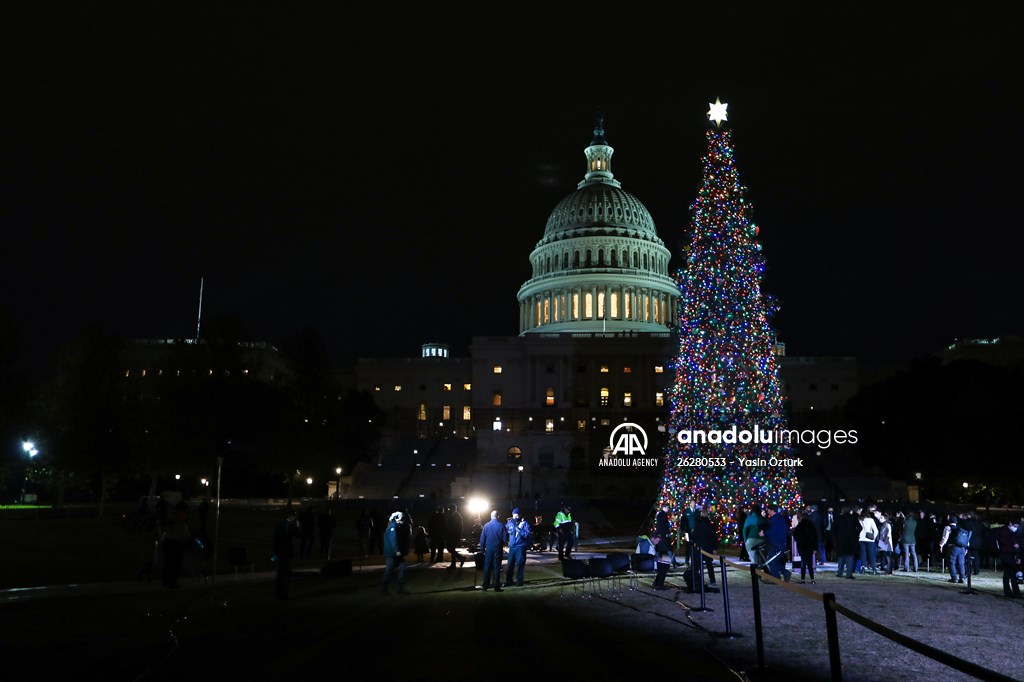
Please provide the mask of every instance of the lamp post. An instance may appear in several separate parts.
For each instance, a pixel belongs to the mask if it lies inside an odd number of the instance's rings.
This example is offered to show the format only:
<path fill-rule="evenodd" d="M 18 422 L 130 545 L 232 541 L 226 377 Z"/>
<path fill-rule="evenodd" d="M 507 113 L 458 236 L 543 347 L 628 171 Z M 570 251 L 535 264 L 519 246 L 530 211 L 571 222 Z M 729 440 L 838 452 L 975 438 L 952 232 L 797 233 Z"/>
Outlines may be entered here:
<path fill-rule="evenodd" d="M 22 443 L 23 452 L 28 455 L 29 461 L 39 454 L 34 442 L 25 439 Z M 28 466 L 26 463 L 24 470 L 23 480 L 21 488 L 21 494 L 20 503 L 25 504 L 25 489 L 27 484 Z"/>
<path fill-rule="evenodd" d="M 336 490 L 335 493 L 335 498 L 336 500 L 340 499 L 341 477 L 342 471 L 342 467 L 338 466 L 335 470 L 338 477 Z"/>
<path fill-rule="evenodd" d="M 519 477 L 518 494 L 518 498 L 521 504 L 523 493 L 523 488 L 522 483 L 524 467 L 523 465 L 519 465 L 518 468 Z"/>
<path fill-rule="evenodd" d="M 307 498 L 311 498 L 311 487 L 313 483 L 313 478 L 311 477 L 307 477 L 306 481 L 307 485 Z"/>

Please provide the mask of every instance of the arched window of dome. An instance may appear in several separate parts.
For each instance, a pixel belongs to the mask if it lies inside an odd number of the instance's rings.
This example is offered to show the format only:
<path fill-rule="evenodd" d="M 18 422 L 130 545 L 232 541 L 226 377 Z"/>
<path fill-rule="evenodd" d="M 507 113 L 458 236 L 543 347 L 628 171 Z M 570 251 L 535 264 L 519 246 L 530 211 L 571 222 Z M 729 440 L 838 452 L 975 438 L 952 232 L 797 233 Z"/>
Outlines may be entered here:
<path fill-rule="evenodd" d="M 597 299 L 598 307 L 598 319 L 605 319 L 606 308 L 605 310 L 606 296 L 603 290 L 598 293 Z"/>
<path fill-rule="evenodd" d="M 591 267 L 592 265 L 592 251 L 588 249 L 586 252 L 585 265 L 585 267 Z"/>
<path fill-rule="evenodd" d="M 604 265 L 604 250 L 599 248 L 598 253 L 598 263 L 599 267 Z"/>
<path fill-rule="evenodd" d="M 574 254 L 573 263 L 573 267 L 578 268 L 580 265 L 580 252 L 575 250 Z"/>
<path fill-rule="evenodd" d="M 611 319 L 619 319 L 618 297 L 618 293 L 613 291 L 610 295 L 610 315 Z"/>
<path fill-rule="evenodd" d="M 623 267 L 628 267 L 629 262 L 628 253 L 627 249 L 623 249 L 621 253 L 621 262 Z"/>
<path fill-rule="evenodd" d="M 587 213 L 589 217 L 593 217 L 594 213 L 594 209 L 593 206 L 589 206 L 587 210 Z"/>
<path fill-rule="evenodd" d="M 545 267 L 545 274 L 551 272 L 551 260 L 550 256 L 546 258 Z"/>
<path fill-rule="evenodd" d="M 648 256 L 646 252 L 643 255 L 642 261 L 643 265 L 642 266 L 644 270 L 648 269 Z"/>
<path fill-rule="evenodd" d="M 580 297 L 579 293 L 575 292 L 572 295 L 572 320 L 580 320 Z"/>
<path fill-rule="evenodd" d="M 593 306 L 594 302 L 592 293 L 588 292 L 585 294 L 584 305 L 584 315 L 585 319 L 593 319 Z"/>
<path fill-rule="evenodd" d="M 546 390 L 545 405 L 548 406 L 555 406 L 555 394 L 554 387 L 549 386 Z"/>
<path fill-rule="evenodd" d="M 639 252 L 634 250 L 633 255 L 633 267 L 638 269 L 640 267 Z"/>
<path fill-rule="evenodd" d="M 569 256 L 568 252 L 564 252 L 563 254 L 562 265 L 562 269 L 568 269 L 569 265 Z"/>
<path fill-rule="evenodd" d="M 617 252 L 614 250 L 610 250 L 610 267 L 617 267 Z"/>
<path fill-rule="evenodd" d="M 548 324 L 550 321 L 550 300 L 546 297 L 543 302 L 543 324 Z"/>

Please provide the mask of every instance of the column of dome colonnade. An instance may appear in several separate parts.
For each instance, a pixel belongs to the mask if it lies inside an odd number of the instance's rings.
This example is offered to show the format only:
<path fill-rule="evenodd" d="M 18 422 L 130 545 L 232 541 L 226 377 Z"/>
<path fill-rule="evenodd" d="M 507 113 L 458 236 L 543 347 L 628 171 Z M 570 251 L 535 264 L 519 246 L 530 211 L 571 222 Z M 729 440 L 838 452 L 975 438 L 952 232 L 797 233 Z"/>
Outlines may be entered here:
<path fill-rule="evenodd" d="M 611 171 L 612 148 L 604 138 L 603 121 L 598 119 L 592 142 L 584 151 L 587 161 L 586 174 L 575 190 L 559 202 L 549 216 L 544 235 L 531 254 L 532 276 L 518 291 L 520 333 L 569 332 L 663 332 L 675 325 L 679 293 L 675 282 L 668 274 L 670 252 L 659 237 L 650 214 L 640 201 L 623 189 Z"/>

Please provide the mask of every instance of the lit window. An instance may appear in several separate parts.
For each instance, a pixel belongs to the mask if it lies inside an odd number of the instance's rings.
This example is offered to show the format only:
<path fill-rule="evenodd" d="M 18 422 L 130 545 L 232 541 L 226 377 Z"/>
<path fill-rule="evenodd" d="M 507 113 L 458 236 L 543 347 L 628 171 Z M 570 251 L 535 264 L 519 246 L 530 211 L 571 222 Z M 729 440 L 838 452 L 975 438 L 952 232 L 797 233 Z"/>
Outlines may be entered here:
<path fill-rule="evenodd" d="M 545 405 L 548 406 L 555 406 L 555 395 L 553 387 L 548 387 L 546 392 Z"/>
<path fill-rule="evenodd" d="M 501 406 L 502 402 L 502 396 L 500 391 L 496 391 L 493 393 L 492 404 L 494 406 Z"/>
<path fill-rule="evenodd" d="M 500 418 L 496 418 L 492 424 L 492 431 L 503 431 L 502 423 Z"/>
<path fill-rule="evenodd" d="M 654 372 L 657 373 L 664 373 L 664 366 L 660 365 L 656 365 L 654 368 Z"/>
<path fill-rule="evenodd" d="M 600 405 L 603 407 L 608 407 L 610 400 L 610 390 L 606 387 L 602 387 L 600 390 Z"/>
<path fill-rule="evenodd" d="M 497 365 L 493 366 L 492 371 L 495 374 L 501 374 L 502 372 L 502 366 L 500 365 Z"/>
<path fill-rule="evenodd" d="M 471 383 L 464 383 L 463 386 L 463 390 L 466 391 L 471 391 Z"/>
<path fill-rule="evenodd" d="M 445 392 L 451 392 L 452 390 L 452 384 L 450 383 L 443 383 L 442 386 L 442 391 Z"/>
<path fill-rule="evenodd" d="M 632 371 L 630 366 L 625 366 L 623 369 L 623 373 L 631 373 Z"/>
<path fill-rule="evenodd" d="M 603 426 L 610 426 L 610 419 L 606 418 L 604 418 L 600 420 L 600 425 Z"/>
<path fill-rule="evenodd" d="M 632 407 L 632 396 L 631 392 L 624 392 L 623 397 L 623 405 L 626 407 Z"/>
<path fill-rule="evenodd" d="M 376 392 L 380 392 L 382 389 L 381 385 L 375 385 L 374 387 L 374 391 Z"/>
<path fill-rule="evenodd" d="M 462 413 L 462 419 L 465 421 L 471 421 L 471 406 L 463 406 Z"/>
<path fill-rule="evenodd" d="M 593 318 L 593 295 L 589 292 L 585 294 L 584 302 L 585 312 L 585 318 L 589 319 Z"/>
<path fill-rule="evenodd" d="M 655 405 L 659 407 L 664 407 L 664 393 L 660 391 L 655 393 Z"/>
<path fill-rule="evenodd" d="M 610 371 L 608 365 L 601 365 L 600 368 L 600 373 L 607 373 Z"/>
<path fill-rule="evenodd" d="M 427 411 L 425 403 L 420 403 L 418 410 L 418 420 L 423 421 L 427 420 Z"/>
<path fill-rule="evenodd" d="M 451 419 L 451 406 L 445 404 L 442 409 L 442 419 L 447 421 Z"/>
<path fill-rule="evenodd" d="M 578 431 L 582 432 L 586 431 L 586 421 L 584 420 L 578 420 L 577 425 L 577 427 Z"/>
<path fill-rule="evenodd" d="M 148 370 L 145 369 L 141 370 L 141 375 L 142 377 L 146 377 L 147 373 L 147 371 Z"/>
<path fill-rule="evenodd" d="M 554 431 L 555 423 L 553 419 L 547 419 L 545 423 L 545 430 L 548 434 Z"/>
<path fill-rule="evenodd" d="M 395 385 L 394 387 L 394 391 L 397 392 L 401 391 L 402 390 L 402 386 L 400 385 Z"/>

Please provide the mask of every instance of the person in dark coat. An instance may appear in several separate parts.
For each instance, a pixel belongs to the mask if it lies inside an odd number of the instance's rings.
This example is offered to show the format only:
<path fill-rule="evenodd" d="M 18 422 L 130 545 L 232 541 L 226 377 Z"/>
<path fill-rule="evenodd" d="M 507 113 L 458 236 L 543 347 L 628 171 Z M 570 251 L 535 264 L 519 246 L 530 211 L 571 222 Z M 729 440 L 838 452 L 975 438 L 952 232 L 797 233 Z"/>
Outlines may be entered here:
<path fill-rule="evenodd" d="M 669 548 L 669 558 L 673 566 L 677 566 L 677 561 L 675 556 L 671 549 L 673 542 L 672 537 L 673 537 L 670 526 L 669 505 L 667 501 L 662 504 L 655 518 L 655 534 L 662 538 Z"/>
<path fill-rule="evenodd" d="M 698 549 L 713 554 L 717 549 L 718 542 L 716 530 L 708 517 L 708 510 L 698 507 L 699 513 L 694 519 L 694 528 L 691 533 L 691 540 Z M 702 565 L 706 568 L 708 576 L 708 582 L 711 586 L 716 584 L 716 580 L 714 568 L 714 560 L 700 553 L 699 558 L 704 561 L 698 561 L 696 565 L 691 565 L 691 569 L 694 573 L 694 579 L 700 575 Z"/>
<path fill-rule="evenodd" d="M 491 511 L 490 519 L 482 528 L 479 540 L 479 548 L 484 554 L 483 591 L 487 591 L 491 585 L 492 575 L 494 591 L 501 592 L 501 571 L 503 547 L 507 541 L 507 534 L 504 524 L 499 520 L 497 511 Z"/>
<path fill-rule="evenodd" d="M 655 556 L 656 575 L 651 588 L 661 591 L 670 589 L 665 584 L 665 580 L 670 564 L 669 557 L 671 553 L 670 543 L 666 540 L 655 534 L 650 540 L 652 550 Z"/>
<path fill-rule="evenodd" d="M 312 551 L 314 543 L 314 534 L 316 522 L 316 517 L 313 506 L 309 505 L 298 514 L 298 528 L 300 540 L 299 559 L 306 558 Z"/>
<path fill-rule="evenodd" d="M 844 577 L 855 580 L 853 574 L 855 559 L 859 552 L 859 543 L 860 523 L 855 510 L 844 506 L 839 515 L 834 518 L 833 531 L 833 538 L 837 559 L 837 577 Z M 843 575 L 845 569 L 846 575 Z"/>
<path fill-rule="evenodd" d="M 809 569 L 811 584 L 815 584 L 815 569 L 816 561 L 815 554 L 819 546 L 819 536 L 815 523 L 812 519 L 810 514 L 801 517 L 793 531 L 793 536 L 801 561 L 800 582 L 804 584 Z"/>
<path fill-rule="evenodd" d="M 399 594 L 407 594 L 404 588 L 406 563 L 405 556 L 409 551 L 411 535 L 411 530 L 404 514 L 400 511 L 396 511 L 389 517 L 387 526 L 383 535 L 383 551 L 386 562 L 380 586 L 380 594 L 384 595 L 388 594 L 388 586 L 392 574 L 397 568 L 397 590 Z"/>
<path fill-rule="evenodd" d="M 1022 555 L 1018 532 L 1020 525 L 1015 521 L 1011 521 L 998 530 L 997 539 L 999 557 L 1002 570 L 1002 581 L 1005 598 L 1021 598 L 1021 592 L 1016 579 L 1016 573 L 1022 569 Z"/>
<path fill-rule="evenodd" d="M 770 559 L 765 570 L 771 575 L 776 578 L 782 577 L 787 583 L 790 579 L 791 573 L 786 567 L 787 555 L 786 553 L 789 547 L 789 522 L 776 503 L 768 506 L 769 521 L 765 536 L 770 546 L 768 551 Z"/>
<path fill-rule="evenodd" d="M 455 504 L 449 504 L 445 524 L 444 541 L 445 547 L 449 553 L 451 558 L 451 562 L 448 568 L 455 568 L 457 562 L 460 568 L 464 563 L 465 559 L 457 550 L 457 545 L 461 542 L 464 530 L 463 519 Z"/>
<path fill-rule="evenodd" d="M 295 555 L 294 538 L 297 533 L 296 524 L 297 520 L 295 514 L 290 514 L 274 528 L 273 542 L 274 558 L 276 563 L 275 594 L 278 599 L 285 600 L 289 599 L 288 588 L 292 561 Z"/>
<path fill-rule="evenodd" d="M 430 562 L 435 563 L 443 561 L 444 557 L 445 521 L 445 511 L 442 506 L 438 506 L 428 521 L 427 530 L 430 540 Z"/>
<path fill-rule="evenodd" d="M 320 515 L 317 521 L 317 528 L 319 533 L 320 547 L 320 557 L 326 559 L 330 559 L 330 550 L 332 538 L 337 524 L 336 520 L 333 514 L 333 509 L 326 509 Z"/>

